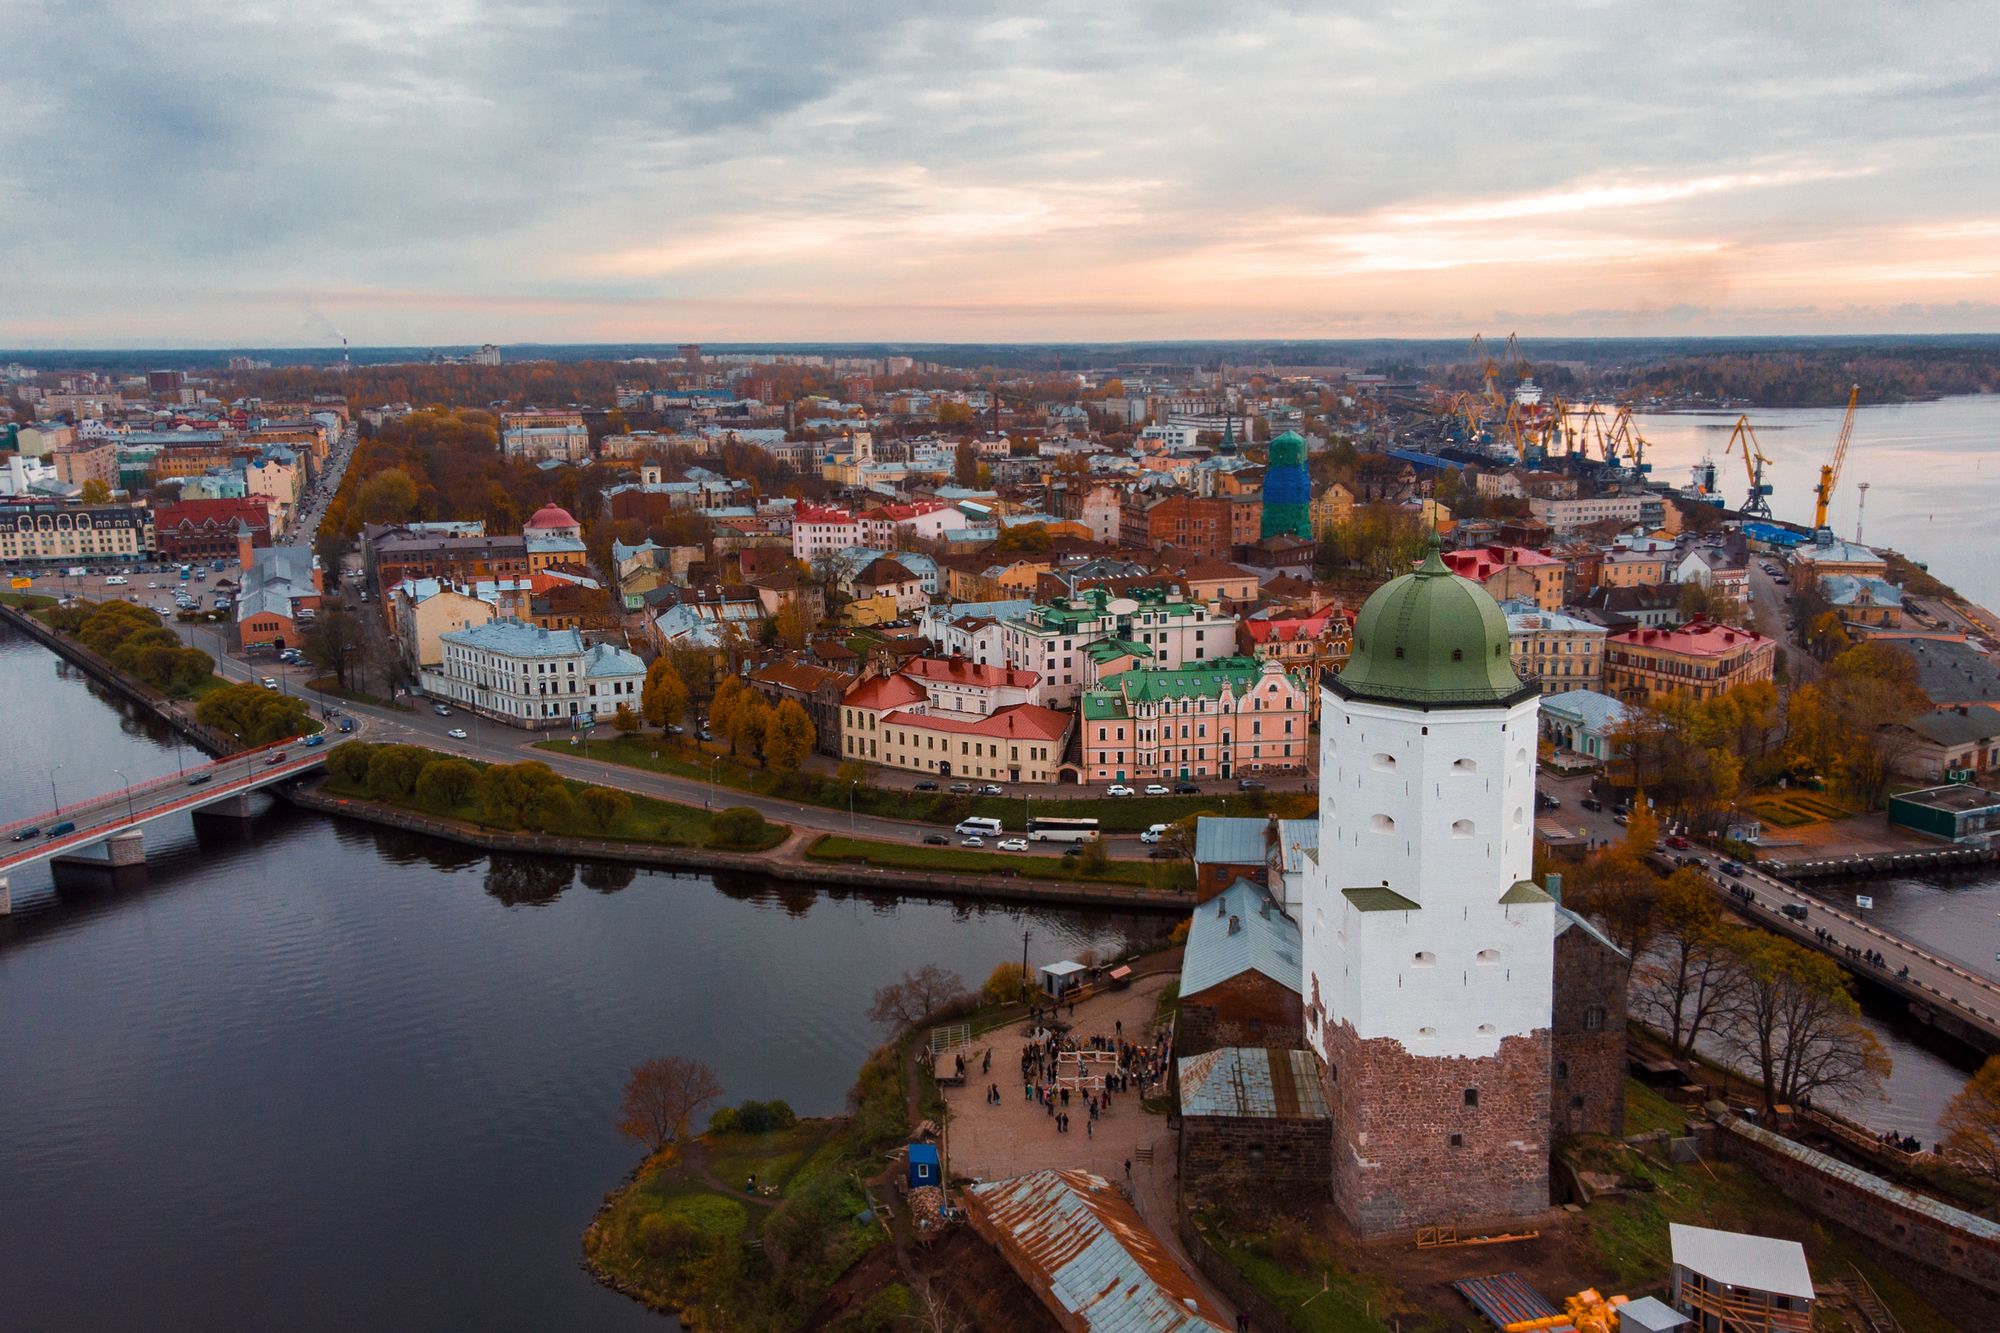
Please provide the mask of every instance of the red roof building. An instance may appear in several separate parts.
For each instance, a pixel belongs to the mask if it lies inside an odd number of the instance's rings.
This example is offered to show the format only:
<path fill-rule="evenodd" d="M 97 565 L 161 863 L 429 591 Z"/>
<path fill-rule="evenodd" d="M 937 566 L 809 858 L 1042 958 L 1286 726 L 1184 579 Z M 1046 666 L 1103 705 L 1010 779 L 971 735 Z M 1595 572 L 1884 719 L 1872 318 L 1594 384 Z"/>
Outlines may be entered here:
<path fill-rule="evenodd" d="M 1698 618 L 1676 628 L 1637 628 L 1609 636 L 1605 648 L 1605 692 L 1627 701 L 1649 701 L 1671 694 L 1686 694 L 1698 699 L 1712 698 L 1740 684 L 1771 680 L 1774 674 L 1776 642 L 1754 632 Z"/>
<path fill-rule="evenodd" d="M 270 547 L 272 541 L 268 508 L 263 497 L 242 498 L 190 499 L 156 507 L 153 514 L 158 552 L 164 559 L 180 561 L 220 558 L 234 559 L 238 552 L 238 525 L 248 530 L 253 547 Z"/>

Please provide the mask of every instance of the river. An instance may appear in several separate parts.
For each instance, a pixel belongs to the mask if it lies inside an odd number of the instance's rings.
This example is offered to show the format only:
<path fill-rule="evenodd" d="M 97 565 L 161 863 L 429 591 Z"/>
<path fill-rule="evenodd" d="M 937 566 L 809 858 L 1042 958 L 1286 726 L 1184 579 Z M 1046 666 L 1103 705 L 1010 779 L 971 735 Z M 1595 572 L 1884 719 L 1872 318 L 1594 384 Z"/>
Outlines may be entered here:
<path fill-rule="evenodd" d="M 1975 395 L 1904 404 L 1859 407 L 1848 454 L 1830 511 L 1830 523 L 1841 536 L 1853 538 L 1860 517 L 1865 537 L 1927 564 L 1931 571 L 1980 606 L 2000 607 L 2000 531 L 1993 519 L 2000 510 L 2000 395 Z M 1775 489 L 1769 500 L 1776 518 L 1810 524 L 1819 466 L 1830 459 L 1845 409 L 1763 409 L 1747 413 L 1770 464 L 1765 478 Z M 1720 490 L 1734 508 L 1748 491 L 1742 458 L 1723 453 L 1739 412 L 1640 415 L 1635 419 L 1647 441 L 1654 479 L 1685 485 L 1689 468 L 1708 455 L 1717 463 Z M 1869 483 L 1864 514 L 1859 484 Z M 1996 462 L 1993 472 L 1983 468 L 1989 456 Z"/>
<path fill-rule="evenodd" d="M 695 1054 L 714 1065 L 731 1099 L 784 1097 L 803 1114 L 838 1113 L 858 1065 L 879 1036 L 863 1015 L 875 988 L 930 960 L 975 981 L 1023 948 L 1040 962 L 1165 929 L 1166 919 L 789 892 L 771 885 L 493 856 L 275 806 L 245 837 L 203 839 L 173 820 L 147 829 L 151 865 L 142 885 L 53 888 L 46 870 L 15 877 L 16 914 L 0 923 L 0 1327 L 568 1329 L 673 1327 L 594 1283 L 578 1268 L 580 1230 L 639 1155 L 610 1125 L 627 1068 L 656 1054 Z M 63 796 L 176 770 L 175 745 L 31 641 L 0 627 L 0 697 L 7 701 L 0 820 L 49 809 L 49 764 Z"/>

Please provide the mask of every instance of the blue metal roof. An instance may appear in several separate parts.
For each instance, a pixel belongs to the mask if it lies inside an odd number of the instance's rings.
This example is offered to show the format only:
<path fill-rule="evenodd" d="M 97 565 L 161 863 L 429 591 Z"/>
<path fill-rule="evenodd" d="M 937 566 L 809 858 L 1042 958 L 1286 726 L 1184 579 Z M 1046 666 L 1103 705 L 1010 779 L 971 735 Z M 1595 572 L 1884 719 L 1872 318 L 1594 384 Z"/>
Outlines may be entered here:
<path fill-rule="evenodd" d="M 497 620 L 463 629 L 446 631 L 440 635 L 440 639 L 482 651 L 507 656 L 530 658 L 550 658 L 580 655 L 584 650 L 580 633 L 574 629 L 550 630 L 511 618 Z"/>
<path fill-rule="evenodd" d="M 1266 819 L 1247 817 L 1203 816 L 1198 818 L 1194 859 L 1197 864 L 1263 864 L 1266 859 L 1265 845 Z"/>
<path fill-rule="evenodd" d="M 1318 1063 L 1311 1051 L 1224 1047 L 1178 1061 L 1182 1116 L 1262 1118 L 1327 1118 L 1330 1114 L 1322 1093 Z"/>
<path fill-rule="evenodd" d="M 1626 705 L 1612 696 L 1591 690 L 1571 690 L 1543 697 L 1541 711 L 1574 721 L 1595 732 L 1603 732 L 1623 721 L 1627 713 Z"/>
<path fill-rule="evenodd" d="M 1185 947 L 1179 995 L 1185 999 L 1246 972 L 1257 971 L 1295 992 L 1302 992 L 1301 935 L 1300 928 L 1260 885 L 1241 879 L 1193 911 Z"/>
<path fill-rule="evenodd" d="M 940 1161 L 939 1150 L 935 1144 L 925 1143 L 911 1143 L 908 1149 L 908 1159 L 911 1164 L 921 1164 L 938 1165 Z"/>

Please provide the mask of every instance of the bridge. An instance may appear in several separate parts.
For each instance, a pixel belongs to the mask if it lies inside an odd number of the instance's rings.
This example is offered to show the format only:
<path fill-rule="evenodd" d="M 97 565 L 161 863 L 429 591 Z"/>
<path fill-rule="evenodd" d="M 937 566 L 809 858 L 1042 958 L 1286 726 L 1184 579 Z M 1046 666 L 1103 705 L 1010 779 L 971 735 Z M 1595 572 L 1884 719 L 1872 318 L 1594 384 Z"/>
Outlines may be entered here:
<path fill-rule="evenodd" d="M 1753 866 L 1744 866 L 1740 878 L 1719 875 L 1714 881 L 1718 892 L 1725 892 L 1727 905 L 1754 922 L 1825 954 L 1869 984 L 1883 988 L 1905 1000 L 1913 1018 L 1987 1053 L 2000 1052 L 2000 984 L 1872 924 L 1863 913 L 1841 909 Z M 1712 870 L 1722 859 L 1704 853 L 1699 859 Z M 1785 906 L 1804 908 L 1803 919 L 1784 914 Z M 1868 959 L 1870 953 L 1882 956 L 1881 964 Z"/>
<path fill-rule="evenodd" d="M 231 801 L 240 808 L 249 793 L 297 777 L 321 766 L 331 745 L 306 746 L 302 737 L 248 750 L 179 773 L 120 788 L 65 805 L 44 814 L 0 826 L 0 912 L 7 910 L 4 878 L 12 872 L 108 842 L 111 865 L 132 865 L 143 859 L 141 830 L 147 823 Z M 53 837 L 48 831 L 68 823 L 74 827 Z"/>

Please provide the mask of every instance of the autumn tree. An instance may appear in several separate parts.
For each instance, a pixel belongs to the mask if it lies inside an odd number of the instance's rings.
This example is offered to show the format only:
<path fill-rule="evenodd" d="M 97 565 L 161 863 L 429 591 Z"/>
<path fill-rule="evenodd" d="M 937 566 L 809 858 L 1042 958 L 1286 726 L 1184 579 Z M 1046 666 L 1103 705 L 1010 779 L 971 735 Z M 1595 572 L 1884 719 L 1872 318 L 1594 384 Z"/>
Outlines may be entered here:
<path fill-rule="evenodd" d="M 84 482 L 81 487 L 79 495 L 80 502 L 85 505 L 105 505 L 111 501 L 111 489 L 107 483 L 100 479 L 93 478 Z"/>
<path fill-rule="evenodd" d="M 644 1144 L 652 1154 L 686 1138 L 689 1126 L 704 1109 L 721 1098 L 724 1092 L 712 1069 L 700 1061 L 670 1055 L 641 1063 L 632 1069 L 618 1114 L 617 1127 L 621 1133 Z"/>
<path fill-rule="evenodd" d="M 415 516 L 418 502 L 418 488 L 412 476 L 401 468 L 389 468 L 369 478 L 359 486 L 349 507 L 353 521 L 363 524 L 406 523 Z"/>
<path fill-rule="evenodd" d="M 551 788 L 561 789 L 562 781 L 549 766 L 538 761 L 527 761 L 515 764 L 490 766 L 481 773 L 477 789 L 483 816 L 489 822 L 504 828 L 513 828 L 528 824 L 542 794 Z"/>
<path fill-rule="evenodd" d="M 368 643 L 366 629 L 357 617 L 344 609 L 336 607 L 318 616 L 304 637 L 303 652 L 315 665 L 334 674 L 338 686 L 344 690 L 348 687 L 350 673 L 357 672 L 367 653 Z"/>
<path fill-rule="evenodd" d="M 772 622 L 776 640 L 787 648 L 798 649 L 804 646 L 816 624 L 804 596 L 791 596 L 782 601 Z"/>
<path fill-rule="evenodd" d="M 632 810 L 632 800 L 625 793 L 612 788 L 592 785 L 581 790 L 574 799 L 601 832 L 606 832 Z"/>
<path fill-rule="evenodd" d="M 1749 1061 L 1761 1081 L 1767 1110 L 1781 1103 L 1796 1104 L 1820 1091 L 1859 1092 L 1874 1090 L 1890 1071 L 1890 1058 L 1860 1018 L 1860 1009 L 1839 966 L 1826 956 L 1766 931 L 1746 931 L 1737 937 L 1741 997 L 1736 1019 L 1724 1034 L 1732 1048 Z"/>
<path fill-rule="evenodd" d="M 686 712 L 688 700 L 687 688 L 671 659 L 664 655 L 655 659 L 648 668 L 641 694 L 641 709 L 646 722 L 662 731 L 680 723 Z"/>
<path fill-rule="evenodd" d="M 1565 895 L 1566 903 L 1598 924 L 1630 961 L 1638 958 L 1649 948 L 1657 928 L 1660 880 L 1630 841 L 1602 848 L 1585 859 L 1570 876 Z"/>
<path fill-rule="evenodd" d="M 1942 1148 L 1954 1162 L 1969 1169 L 1989 1183 L 2000 1186 L 2000 1055 L 1988 1058 L 1978 1071 L 1948 1103 L 1938 1122 L 1943 1133 Z"/>
<path fill-rule="evenodd" d="M 1003 1004 L 1023 1001 L 1031 994 L 1028 975 L 1024 965 L 1018 962 L 1003 962 L 994 968 L 982 988 L 982 998 L 989 1004 Z"/>
<path fill-rule="evenodd" d="M 440 758 L 429 762 L 421 769 L 414 788 L 415 799 L 427 807 L 442 812 L 452 810 L 469 798 L 478 782 L 479 769 L 462 759 Z"/>
<path fill-rule="evenodd" d="M 1741 976 L 1737 951 L 1742 929 L 1728 921 L 1704 873 L 1696 867 L 1682 867 L 1669 876 L 1659 890 L 1653 915 L 1655 930 L 1652 948 L 1633 965 L 1632 994 L 1634 1011 L 1668 1036 L 1670 1053 L 1679 1059 L 1689 1055 L 1700 1038 L 1732 1022 L 1740 990 Z"/>
<path fill-rule="evenodd" d="M 867 1014 L 871 1021 L 898 1029 L 916 1026 L 966 994 L 966 985 L 958 974 L 927 963 L 921 968 L 905 973 L 901 979 L 878 990 Z"/>
<path fill-rule="evenodd" d="M 632 735 L 640 729 L 641 720 L 638 714 L 634 712 L 629 703 L 621 701 L 617 704 L 612 721 L 613 728 L 622 735 Z"/>
<path fill-rule="evenodd" d="M 971 439 L 965 439 L 958 444 L 954 457 L 953 481 L 956 486 L 969 489 L 977 486 L 979 462 L 977 447 Z"/>
<path fill-rule="evenodd" d="M 817 739 L 816 729 L 810 717 L 796 700 L 786 699 L 766 716 L 762 745 L 765 764 L 776 771 L 786 773 L 796 771 L 811 753 Z"/>
<path fill-rule="evenodd" d="M 755 760 L 761 757 L 772 709 L 762 695 L 746 688 L 733 701 L 729 711 L 727 730 L 732 756 Z"/>

